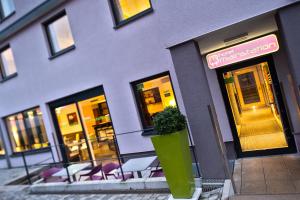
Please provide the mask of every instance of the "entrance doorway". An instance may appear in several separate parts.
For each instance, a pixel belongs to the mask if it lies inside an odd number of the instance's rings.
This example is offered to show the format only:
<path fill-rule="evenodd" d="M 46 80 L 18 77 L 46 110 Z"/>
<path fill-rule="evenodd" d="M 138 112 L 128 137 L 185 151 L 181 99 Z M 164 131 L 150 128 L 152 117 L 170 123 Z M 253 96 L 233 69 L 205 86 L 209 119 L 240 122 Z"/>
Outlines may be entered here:
<path fill-rule="evenodd" d="M 58 100 L 50 104 L 50 106 L 55 125 L 60 146 L 64 161 L 76 162 L 92 160 L 94 165 L 117 161 L 117 156 L 114 138 L 114 131 L 104 92 L 101 86 L 96 88 Z"/>
<path fill-rule="evenodd" d="M 233 130 L 236 149 L 239 157 L 248 156 L 276 154 L 295 151 L 295 145 L 291 133 L 282 97 L 279 82 L 273 65 L 272 56 L 264 57 L 237 64 L 217 70 L 217 72 L 232 130 Z"/>

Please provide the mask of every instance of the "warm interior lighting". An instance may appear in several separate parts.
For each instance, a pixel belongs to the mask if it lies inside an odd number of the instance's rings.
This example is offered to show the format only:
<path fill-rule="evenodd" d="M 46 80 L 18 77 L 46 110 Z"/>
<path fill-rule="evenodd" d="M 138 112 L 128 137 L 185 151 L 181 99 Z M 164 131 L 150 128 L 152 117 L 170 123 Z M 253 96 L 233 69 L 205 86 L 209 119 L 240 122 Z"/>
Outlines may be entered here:
<path fill-rule="evenodd" d="M 280 116 L 278 112 L 278 108 L 275 101 L 271 78 L 267 62 L 256 65 L 224 73 L 224 79 L 229 100 L 240 142 L 242 151 L 250 151 L 271 149 L 288 147 L 285 137 Z"/>
<path fill-rule="evenodd" d="M 164 108 L 165 108 L 169 106 L 176 106 L 176 102 L 175 98 L 170 79 L 169 75 L 140 83 L 136 86 L 137 90 L 138 90 L 140 99 L 143 102 L 140 102 L 143 108 L 141 114 L 143 114 L 145 119 L 144 123 L 148 126 L 152 126 L 152 118 L 158 113 L 164 110 Z"/>
<path fill-rule="evenodd" d="M 149 0 L 115 0 L 115 2 L 118 7 L 120 15 L 120 20 L 124 20 L 129 18 L 141 12 L 150 8 L 151 8 L 151 5 Z"/>

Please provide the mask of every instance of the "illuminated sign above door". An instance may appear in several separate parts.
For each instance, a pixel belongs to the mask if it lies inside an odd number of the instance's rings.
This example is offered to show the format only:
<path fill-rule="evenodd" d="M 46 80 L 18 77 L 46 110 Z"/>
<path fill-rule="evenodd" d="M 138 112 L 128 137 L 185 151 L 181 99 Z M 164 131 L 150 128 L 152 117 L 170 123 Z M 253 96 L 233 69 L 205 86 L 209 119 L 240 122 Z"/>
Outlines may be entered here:
<path fill-rule="evenodd" d="M 218 68 L 224 66 L 235 63 L 245 60 L 257 57 L 278 51 L 279 50 L 279 46 L 277 38 L 275 34 L 271 34 L 266 36 L 237 45 L 224 49 L 211 53 L 206 56 L 207 63 L 209 68 L 212 69 Z"/>

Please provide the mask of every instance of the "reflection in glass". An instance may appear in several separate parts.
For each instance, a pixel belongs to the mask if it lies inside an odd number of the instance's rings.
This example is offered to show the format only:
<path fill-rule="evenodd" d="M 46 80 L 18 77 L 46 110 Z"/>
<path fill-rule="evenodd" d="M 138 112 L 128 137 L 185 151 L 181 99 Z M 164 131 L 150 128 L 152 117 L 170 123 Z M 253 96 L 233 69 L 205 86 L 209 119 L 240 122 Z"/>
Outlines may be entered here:
<path fill-rule="evenodd" d="M 0 0 L 2 11 L 2 17 L 4 18 L 8 16 L 15 11 L 15 8 L 13 0 Z"/>
<path fill-rule="evenodd" d="M 167 75 L 152 80 L 143 82 L 135 85 L 135 89 L 137 90 L 138 95 L 139 105 L 141 109 L 141 116 L 144 123 L 145 128 L 148 127 L 152 127 L 153 125 L 152 118 L 158 113 L 164 110 L 166 107 L 171 106 L 177 106 L 169 75 Z"/>
<path fill-rule="evenodd" d="M 10 47 L 1 52 L 0 57 L 1 55 L 1 62 L 3 70 L 4 70 L 3 75 L 8 76 L 13 74 L 17 72 L 15 63 L 13 53 L 11 48 Z"/>
<path fill-rule="evenodd" d="M 59 107 L 55 109 L 56 114 L 61 134 L 62 134 L 65 150 L 69 161 L 73 162 L 80 161 L 89 160 L 89 158 L 87 146 L 84 135 L 82 126 L 80 122 L 79 115 L 75 102 L 74 104 L 70 104 L 65 106 Z"/>
<path fill-rule="evenodd" d="M 5 119 L 8 129 L 9 134 L 14 152 L 20 152 L 28 150 L 37 149 L 43 148 L 48 146 L 48 140 L 42 117 L 42 114 L 39 108 L 29 110 L 13 115 L 6 117 Z"/>
<path fill-rule="evenodd" d="M 0 155 L 5 155 L 5 149 L 4 149 L 2 141 L 0 139 Z"/>
<path fill-rule="evenodd" d="M 65 14 L 64 16 L 60 18 L 49 24 L 48 25 L 48 33 L 51 41 L 51 46 L 54 54 L 55 53 L 56 53 L 73 45 L 74 45 L 74 42 L 71 30 L 69 23 L 68 18 Z"/>
<path fill-rule="evenodd" d="M 118 8 L 116 8 L 118 16 L 118 21 L 120 21 L 125 20 L 138 14 L 139 13 L 148 9 L 151 8 L 150 0 L 114 0 L 114 5 Z"/>
<path fill-rule="evenodd" d="M 113 159 L 117 158 L 116 153 L 114 142 L 114 132 L 106 100 L 104 95 L 94 97 L 80 102 L 78 103 L 80 111 L 82 118 L 84 128 L 91 147 L 92 155 L 94 160 L 102 160 L 102 163 L 109 162 Z"/>

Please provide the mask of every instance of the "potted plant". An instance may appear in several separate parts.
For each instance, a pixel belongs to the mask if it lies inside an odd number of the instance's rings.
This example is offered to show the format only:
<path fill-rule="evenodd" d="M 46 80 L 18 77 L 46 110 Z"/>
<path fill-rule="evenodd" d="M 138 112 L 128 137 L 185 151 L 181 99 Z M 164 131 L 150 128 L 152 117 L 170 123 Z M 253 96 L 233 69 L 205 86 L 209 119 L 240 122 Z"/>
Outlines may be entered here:
<path fill-rule="evenodd" d="M 192 198 L 195 190 L 195 185 L 192 170 L 192 161 L 189 146 L 188 133 L 186 125 L 186 121 L 185 116 L 181 114 L 179 110 L 175 107 L 166 107 L 165 110 L 155 116 L 153 120 L 154 125 L 154 129 L 157 131 L 158 135 L 152 136 L 151 139 L 155 149 L 157 155 L 160 161 L 161 165 L 169 186 L 173 198 L 183 198 L 185 199 Z"/>

